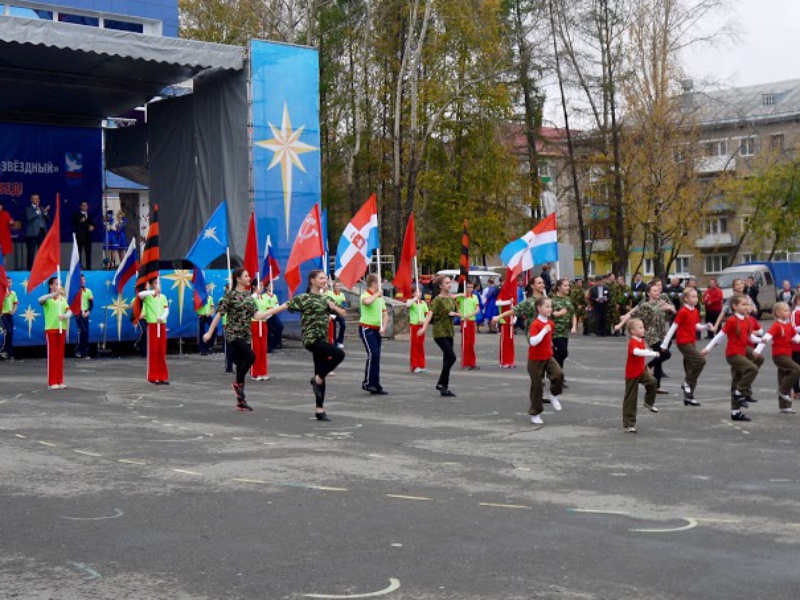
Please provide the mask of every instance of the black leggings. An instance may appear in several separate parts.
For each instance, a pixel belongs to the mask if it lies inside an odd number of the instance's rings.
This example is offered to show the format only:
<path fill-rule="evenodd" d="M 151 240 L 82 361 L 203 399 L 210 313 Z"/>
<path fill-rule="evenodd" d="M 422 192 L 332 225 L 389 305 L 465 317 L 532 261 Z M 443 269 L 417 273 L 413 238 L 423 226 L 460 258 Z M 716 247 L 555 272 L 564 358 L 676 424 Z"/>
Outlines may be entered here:
<path fill-rule="evenodd" d="M 445 387 L 449 387 L 449 383 L 450 371 L 457 359 L 456 355 L 453 349 L 453 337 L 441 337 L 433 339 L 435 342 L 443 352 L 443 361 L 442 370 L 437 385 Z"/>
<path fill-rule="evenodd" d="M 228 346 L 231 358 L 236 367 L 236 384 L 244 385 L 245 379 L 248 372 L 252 366 L 255 360 L 255 355 L 251 348 L 250 343 L 241 338 L 236 338 L 228 342 Z"/>
<path fill-rule="evenodd" d="M 314 374 L 323 380 L 323 391 L 325 388 L 325 379 L 329 373 L 333 371 L 345 359 L 345 352 L 342 350 L 322 339 L 318 339 L 312 343 L 305 346 L 308 351 L 312 353 L 314 365 Z M 317 408 L 322 408 L 324 403 L 324 396 L 316 401 Z"/>
<path fill-rule="evenodd" d="M 652 346 L 651 349 L 657 352 L 661 352 L 659 356 L 652 359 L 649 364 L 653 369 L 653 375 L 657 382 L 657 386 L 661 388 L 661 380 L 663 376 L 663 363 L 671 358 L 671 353 L 669 349 L 662 350 L 659 342 L 658 342 Z"/>
<path fill-rule="evenodd" d="M 568 338 L 564 337 L 563 338 L 559 337 L 560 338 L 553 338 L 554 357 L 557 362 L 563 371 L 565 361 L 569 354 L 568 349 Z"/>

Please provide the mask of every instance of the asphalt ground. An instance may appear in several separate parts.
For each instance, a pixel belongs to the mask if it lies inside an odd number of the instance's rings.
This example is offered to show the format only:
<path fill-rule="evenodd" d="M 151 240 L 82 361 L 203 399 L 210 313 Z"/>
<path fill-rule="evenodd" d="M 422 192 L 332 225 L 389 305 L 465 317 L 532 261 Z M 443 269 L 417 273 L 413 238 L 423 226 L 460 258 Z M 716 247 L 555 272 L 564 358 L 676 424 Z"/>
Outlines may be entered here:
<path fill-rule="evenodd" d="M 658 396 L 659 414 L 639 409 L 638 435 L 623 434 L 621 416 L 626 338 L 572 337 L 562 412 L 545 411 L 543 427 L 528 421 L 524 339 L 517 336 L 518 369 L 505 371 L 497 366 L 497 336 L 478 334 L 480 371 L 453 371 L 451 387 L 459 396 L 442 399 L 434 390 L 441 358 L 431 339 L 428 344 L 429 374 L 408 373 L 407 342 L 385 342 L 381 377 L 389 396 L 371 396 L 360 390 L 366 352 L 357 340 L 349 341 L 346 360 L 328 384 L 330 424 L 314 420 L 310 354 L 295 343 L 270 357 L 271 381 L 246 385 L 253 413 L 237 412 L 221 356 L 169 356 L 172 386 L 147 385 L 142 359 L 66 360 L 66 391 L 46 390 L 46 362 L 35 359 L 0 364 L 0 598 L 252 599 L 379 597 L 413 599 L 556 599 L 800 598 L 799 416 L 780 415 L 774 390 L 775 368 L 768 358 L 757 380 L 750 424 L 729 420 L 729 375 L 722 347 L 713 352 L 698 389 L 699 408 L 684 407 L 678 391 L 682 376 L 679 355 L 667 363 L 669 395 Z"/>

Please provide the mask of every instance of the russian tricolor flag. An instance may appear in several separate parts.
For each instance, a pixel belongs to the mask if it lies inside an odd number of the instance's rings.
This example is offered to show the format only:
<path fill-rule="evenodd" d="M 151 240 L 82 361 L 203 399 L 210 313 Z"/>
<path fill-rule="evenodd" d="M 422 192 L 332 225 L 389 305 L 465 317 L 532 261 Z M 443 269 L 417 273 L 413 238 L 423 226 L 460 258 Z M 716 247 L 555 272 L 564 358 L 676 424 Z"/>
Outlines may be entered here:
<path fill-rule="evenodd" d="M 81 311 L 82 288 L 81 283 L 82 272 L 80 262 L 79 251 L 75 234 L 73 234 L 73 246 L 70 263 L 70 268 L 66 283 L 66 298 L 70 309 L 74 315 L 80 315 Z"/>
<path fill-rule="evenodd" d="M 136 275 L 139 269 L 138 253 L 136 249 L 136 240 L 132 239 L 126 252 L 112 280 L 112 285 L 114 285 L 118 294 L 122 294 L 125 283 Z"/>
<path fill-rule="evenodd" d="M 262 281 L 265 285 L 273 280 L 277 280 L 281 272 L 278 262 L 272 252 L 271 236 L 268 235 L 265 246 L 265 250 L 261 266 L 260 276 Z"/>
<path fill-rule="evenodd" d="M 536 265 L 558 261 L 558 250 L 556 217 L 554 213 L 538 223 L 535 227 L 520 238 L 510 243 L 504 247 L 500 254 L 502 262 L 510 268 L 515 276 L 520 273 L 531 269 Z"/>
<path fill-rule="evenodd" d="M 193 298 L 195 311 L 197 311 L 207 303 L 208 295 L 203 271 L 199 267 L 195 266 L 193 270 L 192 285 L 193 283 Z"/>

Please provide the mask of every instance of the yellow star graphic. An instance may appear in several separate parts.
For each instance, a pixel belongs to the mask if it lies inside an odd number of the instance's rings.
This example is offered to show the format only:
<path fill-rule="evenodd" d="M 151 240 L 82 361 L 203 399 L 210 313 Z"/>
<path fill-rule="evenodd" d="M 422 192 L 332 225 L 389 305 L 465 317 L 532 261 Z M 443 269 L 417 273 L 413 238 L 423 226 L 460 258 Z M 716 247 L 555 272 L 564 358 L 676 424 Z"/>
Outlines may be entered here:
<path fill-rule="evenodd" d="M 104 307 L 111 310 L 112 317 L 117 318 L 118 341 L 121 341 L 121 331 L 123 318 L 127 317 L 128 313 L 127 309 L 131 307 L 130 306 L 120 293 L 114 301 L 113 299 L 111 304 Z"/>
<path fill-rule="evenodd" d="M 32 324 L 41 313 L 37 312 L 31 308 L 30 304 L 22 315 L 23 320 L 27 322 L 28 326 L 28 335 L 30 339 L 32 335 Z"/>
<path fill-rule="evenodd" d="M 21 284 L 22 284 L 23 289 L 27 289 L 28 281 L 28 279 L 24 279 Z"/>
<path fill-rule="evenodd" d="M 178 269 L 173 272 L 172 274 L 163 276 L 163 278 L 174 282 L 171 289 L 178 288 L 179 316 L 179 324 L 182 324 L 182 320 L 184 301 L 184 293 L 187 288 L 191 289 L 192 270 Z"/>
<path fill-rule="evenodd" d="M 207 289 L 209 294 L 213 295 L 213 293 L 217 286 L 212 282 L 211 282 L 207 284 Z"/>
<path fill-rule="evenodd" d="M 293 166 L 297 166 L 301 171 L 306 172 L 304 167 L 299 158 L 299 154 L 314 151 L 319 149 L 298 140 L 306 126 L 304 125 L 293 132 L 288 109 L 285 102 L 281 127 L 279 131 L 270 121 L 269 125 L 274 137 L 268 140 L 254 142 L 256 145 L 266 148 L 274 153 L 272 161 L 267 169 L 271 169 L 280 163 L 284 198 L 284 204 L 287 240 L 289 239 L 290 225 L 289 218 L 291 206 Z"/>

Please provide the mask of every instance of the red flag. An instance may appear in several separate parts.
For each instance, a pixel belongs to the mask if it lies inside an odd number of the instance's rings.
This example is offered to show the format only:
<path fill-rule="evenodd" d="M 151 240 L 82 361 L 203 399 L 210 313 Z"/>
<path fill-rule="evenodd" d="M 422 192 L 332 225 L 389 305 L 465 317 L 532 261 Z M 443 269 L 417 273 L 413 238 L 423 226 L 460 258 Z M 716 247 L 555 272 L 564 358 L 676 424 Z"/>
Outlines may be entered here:
<path fill-rule="evenodd" d="M 258 240 L 256 231 L 255 214 L 251 213 L 245 249 L 244 260 L 243 266 L 248 272 L 251 278 L 255 280 L 259 273 L 259 255 Z"/>
<path fill-rule="evenodd" d="M 459 283 L 463 284 L 468 278 L 470 266 L 469 257 L 469 238 L 467 226 L 467 221 L 465 218 L 463 225 L 461 254 L 460 261 L 460 266 Z"/>
<path fill-rule="evenodd" d="M 35 257 L 33 265 L 28 280 L 27 291 L 29 293 L 55 273 L 58 269 L 60 265 L 60 195 L 56 193 L 56 207 L 55 216 L 51 228 L 47 233 Z"/>
<path fill-rule="evenodd" d="M 315 204 L 302 223 L 300 227 L 292 248 L 288 262 L 286 266 L 285 278 L 290 294 L 293 295 L 300 282 L 300 265 L 306 261 L 324 255 L 319 206 Z"/>
<path fill-rule="evenodd" d="M 412 210 L 409 218 L 405 234 L 401 258 L 392 284 L 402 292 L 403 298 L 407 299 L 411 297 L 411 288 L 414 276 L 413 267 L 413 261 L 417 254 L 416 243 L 414 214 Z"/>
<path fill-rule="evenodd" d="M 507 269 L 504 281 L 497 298 L 499 300 L 512 300 L 512 305 L 516 303 L 518 296 L 518 287 L 517 274 L 511 268 Z"/>

